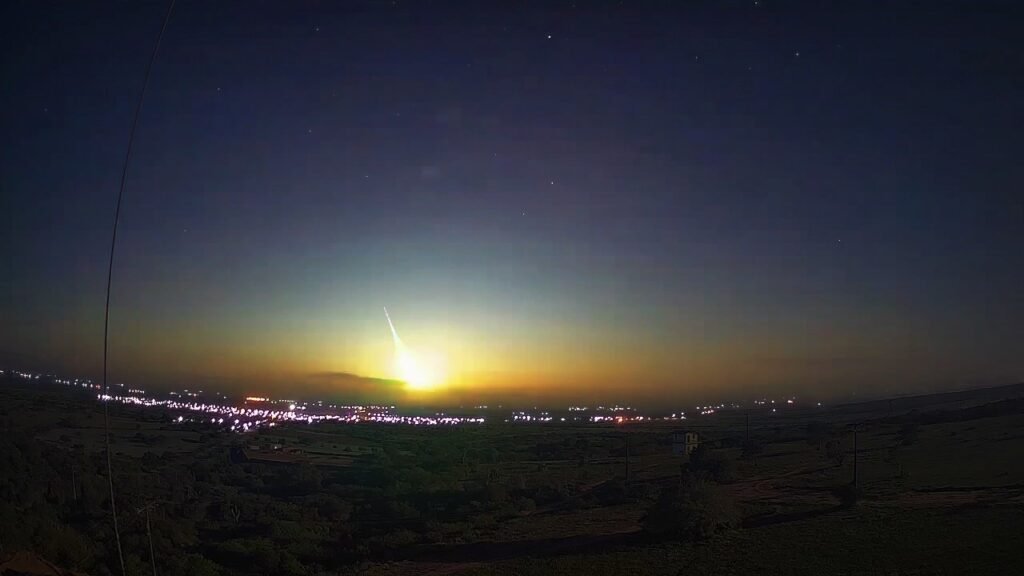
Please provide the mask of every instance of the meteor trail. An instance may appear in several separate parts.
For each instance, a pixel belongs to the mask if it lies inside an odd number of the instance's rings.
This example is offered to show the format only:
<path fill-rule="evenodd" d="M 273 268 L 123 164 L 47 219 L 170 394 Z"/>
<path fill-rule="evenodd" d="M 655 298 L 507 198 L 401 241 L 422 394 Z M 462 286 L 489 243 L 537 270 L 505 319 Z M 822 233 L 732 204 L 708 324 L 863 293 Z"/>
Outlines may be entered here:
<path fill-rule="evenodd" d="M 388 313 L 386 306 L 384 306 L 384 310 L 393 338 L 396 347 L 401 346 L 402 343 L 392 322 Z"/>
<path fill-rule="evenodd" d="M 395 370 L 399 378 L 404 381 L 409 389 L 422 391 L 430 389 L 436 385 L 440 376 L 433 362 L 420 358 L 405 345 L 397 333 L 397 332 L 385 305 L 384 310 L 393 338 L 395 353 Z"/>

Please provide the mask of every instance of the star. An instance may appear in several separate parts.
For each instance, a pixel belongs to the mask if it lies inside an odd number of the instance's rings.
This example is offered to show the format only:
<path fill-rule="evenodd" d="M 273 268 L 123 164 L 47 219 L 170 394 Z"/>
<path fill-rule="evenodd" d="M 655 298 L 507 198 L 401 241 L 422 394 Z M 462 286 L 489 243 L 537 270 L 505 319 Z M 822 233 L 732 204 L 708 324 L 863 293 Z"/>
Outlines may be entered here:
<path fill-rule="evenodd" d="M 799 57 L 800 56 L 800 52 L 798 51 L 797 50 L 794 54 L 795 57 Z"/>
<path fill-rule="evenodd" d="M 550 34 L 548 34 L 547 36 L 547 40 L 548 38 L 549 40 L 552 39 L 552 35 Z"/>

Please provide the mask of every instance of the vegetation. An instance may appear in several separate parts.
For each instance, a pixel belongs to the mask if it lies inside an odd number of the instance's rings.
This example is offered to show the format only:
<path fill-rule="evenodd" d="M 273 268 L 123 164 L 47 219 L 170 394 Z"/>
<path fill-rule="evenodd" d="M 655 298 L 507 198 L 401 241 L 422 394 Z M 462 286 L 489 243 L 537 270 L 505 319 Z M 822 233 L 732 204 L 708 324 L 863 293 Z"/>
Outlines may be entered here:
<path fill-rule="evenodd" d="M 686 539 L 705 539 L 739 524 L 740 518 L 739 510 L 732 498 L 711 479 L 687 475 L 679 484 L 667 487 L 659 498 L 649 510 L 643 522 L 644 530 L 657 536 L 670 536 Z"/>
<path fill-rule="evenodd" d="M 625 558 L 663 554 L 658 570 L 670 561 L 702 565 L 701 550 L 759 549 L 782 533 L 802 534 L 808 524 L 839 539 L 847 523 L 872 523 L 894 509 L 918 518 L 943 509 L 953 523 L 970 510 L 981 519 L 988 507 L 1017 512 L 1004 519 L 1024 517 L 1018 501 L 1024 468 L 1008 455 L 1024 447 L 1016 431 L 1024 422 L 1014 403 L 1002 403 L 993 417 L 991 408 L 876 416 L 864 412 L 827 422 L 821 415 L 782 423 L 765 415 L 744 442 L 734 441 L 745 422 L 722 415 L 701 431 L 702 443 L 685 462 L 671 453 L 671 429 L 653 424 L 642 428 L 502 426 L 449 429 L 361 426 L 282 427 L 243 436 L 222 434 L 211 428 L 170 425 L 171 415 L 116 410 L 112 413 L 118 512 L 128 574 L 150 574 L 150 543 L 160 575 L 324 574 L 418 572 L 425 566 L 449 562 L 483 563 L 498 573 L 604 572 L 590 561 L 646 573 Z M 0 557 L 26 549 L 62 567 L 94 575 L 119 574 L 113 537 L 100 422 L 92 400 L 5 391 L 0 408 Z M 241 449 L 251 444 L 301 448 L 310 457 L 285 464 L 246 459 Z M 838 433 L 851 421 L 859 422 L 858 487 L 853 487 L 849 438 Z M 904 554 L 915 554 L 943 535 L 925 530 L 903 543 Z M 993 554 L 1010 549 L 1008 533 L 1021 533 L 1019 522 L 993 538 Z M 329 457 L 349 444 L 375 448 L 357 456 Z M 780 563 L 762 570 L 775 573 L 788 561 L 774 550 L 765 554 Z M 908 565 L 892 546 L 892 565 Z M 865 535 L 863 545 L 879 546 Z"/>
<path fill-rule="evenodd" d="M 736 467 L 734 461 L 721 451 L 711 451 L 706 444 L 701 444 L 690 456 L 689 462 L 684 466 L 684 470 L 702 479 L 709 479 L 719 483 L 730 483 L 736 479 Z"/>
<path fill-rule="evenodd" d="M 863 490 L 859 487 L 853 484 L 845 483 L 834 488 L 833 493 L 843 507 L 850 507 L 855 505 L 863 496 Z"/>
<path fill-rule="evenodd" d="M 901 425 L 898 435 L 899 435 L 899 441 L 901 445 L 906 446 L 913 445 L 917 440 L 917 436 L 920 423 L 915 420 L 908 420 Z"/>
<path fill-rule="evenodd" d="M 752 459 L 764 452 L 764 444 L 756 439 L 746 439 L 742 445 L 742 457 L 745 459 Z"/>

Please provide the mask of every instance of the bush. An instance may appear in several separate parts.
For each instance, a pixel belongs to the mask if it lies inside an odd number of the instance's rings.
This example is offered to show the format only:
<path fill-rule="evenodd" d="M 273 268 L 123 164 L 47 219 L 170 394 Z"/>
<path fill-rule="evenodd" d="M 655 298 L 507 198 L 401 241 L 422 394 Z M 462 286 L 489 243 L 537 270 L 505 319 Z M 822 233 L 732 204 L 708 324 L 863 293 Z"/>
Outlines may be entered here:
<path fill-rule="evenodd" d="M 61 565 L 77 568 L 91 561 L 92 555 L 92 549 L 90 541 L 77 531 L 63 524 L 47 521 L 40 525 L 33 537 L 34 548 L 47 558 Z"/>
<path fill-rule="evenodd" d="M 762 453 L 764 448 L 763 444 L 753 439 L 744 442 L 742 446 L 742 458 L 746 459 L 750 459 Z"/>
<path fill-rule="evenodd" d="M 847 507 L 853 507 L 863 496 L 863 491 L 858 487 L 852 484 L 844 484 L 833 489 L 833 495 L 839 499 L 842 506 Z"/>
<path fill-rule="evenodd" d="M 684 520 L 697 538 L 706 538 L 722 530 L 738 526 L 740 519 L 739 511 L 730 497 L 714 483 L 705 481 L 698 481 L 692 488 L 683 502 Z"/>
<path fill-rule="evenodd" d="M 497 520 L 493 514 L 480 514 L 471 518 L 472 525 L 476 528 L 486 528 L 495 526 L 497 524 Z"/>
<path fill-rule="evenodd" d="M 499 484 L 493 483 L 487 486 L 485 490 L 486 497 L 489 502 L 497 504 L 509 501 L 509 496 L 505 487 Z"/>
<path fill-rule="evenodd" d="M 263 574 L 277 573 L 281 558 L 280 554 L 272 542 L 263 538 L 256 538 L 252 539 L 233 539 L 215 544 L 211 550 L 220 561 L 229 567 L 240 569 L 251 569 Z"/>
<path fill-rule="evenodd" d="M 829 440 L 826 445 L 826 457 L 836 463 L 836 466 L 841 466 L 845 460 L 846 451 L 841 441 L 837 440 Z"/>
<path fill-rule="evenodd" d="M 558 487 L 543 485 L 538 488 L 533 494 L 533 498 L 536 504 L 545 505 L 550 505 L 563 503 L 571 497 L 568 491 Z"/>
<path fill-rule="evenodd" d="M 806 429 L 807 434 L 806 439 L 808 445 L 813 446 L 820 450 L 827 439 L 835 435 L 835 427 L 830 423 L 815 421 L 807 424 Z"/>
<path fill-rule="evenodd" d="M 384 545 L 388 548 L 395 549 L 407 547 L 415 544 L 420 541 L 420 536 L 412 531 L 405 529 L 400 529 L 383 535 Z"/>
<path fill-rule="evenodd" d="M 167 558 L 161 560 L 163 566 L 161 572 L 167 574 L 195 576 L 220 576 L 220 566 L 213 562 L 197 554 L 188 553 L 171 555 Z"/>
<path fill-rule="evenodd" d="M 333 521 L 344 521 L 350 519 L 352 512 L 352 505 L 348 502 L 341 499 L 335 496 L 324 494 L 312 499 L 310 503 L 315 505 L 319 515 L 323 518 Z"/>
<path fill-rule="evenodd" d="M 911 420 L 906 422 L 902 425 L 898 434 L 899 441 L 901 445 L 906 446 L 916 444 L 918 431 L 920 425 L 917 421 Z"/>
<path fill-rule="evenodd" d="M 623 480 L 617 478 L 603 483 L 594 488 L 592 493 L 597 502 L 602 505 L 612 505 L 624 503 L 628 500 L 626 486 Z"/>
<path fill-rule="evenodd" d="M 712 452 L 702 444 L 691 454 L 686 469 L 698 476 L 708 477 L 719 483 L 729 483 L 734 481 L 736 477 L 735 463 L 722 452 Z"/>
<path fill-rule="evenodd" d="M 519 497 L 514 500 L 514 505 L 517 511 L 521 513 L 532 513 L 536 508 L 536 504 L 532 499 L 524 497 Z"/>
<path fill-rule="evenodd" d="M 714 483 L 705 479 L 698 479 L 680 486 L 665 490 L 643 520 L 643 526 L 646 531 L 655 535 L 677 537 L 685 539 L 703 539 L 738 525 L 740 521 L 740 514 L 732 499 Z"/>

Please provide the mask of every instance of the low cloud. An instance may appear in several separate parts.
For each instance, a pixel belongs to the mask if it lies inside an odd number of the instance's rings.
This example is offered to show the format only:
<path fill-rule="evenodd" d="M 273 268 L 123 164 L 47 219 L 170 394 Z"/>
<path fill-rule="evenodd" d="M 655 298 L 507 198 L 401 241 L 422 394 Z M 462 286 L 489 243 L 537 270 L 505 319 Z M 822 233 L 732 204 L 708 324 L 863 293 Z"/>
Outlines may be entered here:
<path fill-rule="evenodd" d="M 385 403 L 393 401 L 399 397 L 403 388 L 402 382 L 390 379 L 372 377 L 346 372 L 316 372 L 297 379 L 293 390 L 301 392 L 301 396 L 315 397 L 319 399 L 327 399 L 363 403 Z"/>

